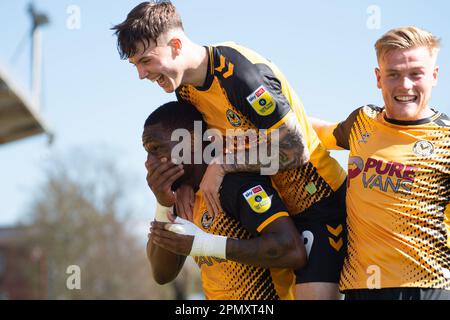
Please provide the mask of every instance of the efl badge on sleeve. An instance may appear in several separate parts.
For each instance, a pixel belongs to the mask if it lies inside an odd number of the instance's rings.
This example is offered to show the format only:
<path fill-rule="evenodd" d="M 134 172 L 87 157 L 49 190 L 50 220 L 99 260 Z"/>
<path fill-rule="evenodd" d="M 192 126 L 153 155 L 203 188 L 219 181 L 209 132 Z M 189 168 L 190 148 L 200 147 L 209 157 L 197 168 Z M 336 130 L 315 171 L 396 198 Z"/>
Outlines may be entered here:
<path fill-rule="evenodd" d="M 258 88 L 251 94 L 247 98 L 247 100 L 253 108 L 258 114 L 262 116 L 266 116 L 272 114 L 275 109 L 276 105 L 275 101 L 270 94 L 262 84 L 259 88 Z"/>
<path fill-rule="evenodd" d="M 243 195 L 246 200 L 250 206 L 252 210 L 258 213 L 263 213 L 267 211 L 271 206 L 271 199 L 264 190 L 261 185 L 258 185 L 244 192 Z"/>

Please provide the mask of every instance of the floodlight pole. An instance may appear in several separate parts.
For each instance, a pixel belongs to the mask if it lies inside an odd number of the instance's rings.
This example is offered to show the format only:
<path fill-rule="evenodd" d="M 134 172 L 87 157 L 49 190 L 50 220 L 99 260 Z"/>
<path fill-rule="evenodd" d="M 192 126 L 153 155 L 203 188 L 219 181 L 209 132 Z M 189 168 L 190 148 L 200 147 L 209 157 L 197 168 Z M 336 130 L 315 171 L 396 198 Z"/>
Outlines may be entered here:
<path fill-rule="evenodd" d="M 31 89 L 33 102 L 35 103 L 36 108 L 40 109 L 41 90 L 42 76 L 42 35 L 40 27 L 49 23 L 49 17 L 43 13 L 40 13 L 35 10 L 34 6 L 31 2 L 29 5 L 29 12 L 31 16 L 32 20 L 32 27 L 31 34 L 32 38 L 31 55 Z"/>

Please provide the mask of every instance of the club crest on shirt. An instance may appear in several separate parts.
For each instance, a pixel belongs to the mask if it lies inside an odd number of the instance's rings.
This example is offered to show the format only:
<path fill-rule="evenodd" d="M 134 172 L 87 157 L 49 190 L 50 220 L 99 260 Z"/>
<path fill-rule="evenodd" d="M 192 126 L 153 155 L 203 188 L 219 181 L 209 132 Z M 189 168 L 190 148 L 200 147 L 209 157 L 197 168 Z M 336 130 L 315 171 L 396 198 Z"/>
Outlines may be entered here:
<path fill-rule="evenodd" d="M 208 211 L 205 211 L 202 216 L 201 221 L 203 228 L 208 229 L 210 228 L 213 223 L 214 219 L 215 218 L 211 215 L 210 215 Z"/>
<path fill-rule="evenodd" d="M 258 185 L 244 192 L 243 195 L 253 211 L 259 213 L 263 213 L 267 211 L 271 206 L 271 199 L 267 194 L 265 190 L 263 189 L 261 185 Z"/>
<path fill-rule="evenodd" d="M 434 147 L 432 143 L 428 141 L 424 140 L 420 140 L 415 143 L 413 147 L 413 151 L 416 155 L 421 156 L 429 156 L 433 154 L 434 152 Z"/>
<path fill-rule="evenodd" d="M 357 143 L 367 143 L 369 138 L 370 138 L 370 134 L 368 133 L 363 133 L 362 135 L 361 133 L 361 139 L 357 141 L 359 142 Z"/>
<path fill-rule="evenodd" d="M 238 114 L 233 111 L 234 110 L 228 109 L 226 113 L 227 118 L 231 125 L 235 126 L 233 127 L 238 127 L 240 126 L 242 122 L 241 119 Z"/>
<path fill-rule="evenodd" d="M 263 85 L 259 86 L 254 92 L 247 97 L 247 100 L 255 111 L 262 116 L 266 116 L 272 114 L 275 109 L 276 105 L 275 101 L 270 94 Z"/>

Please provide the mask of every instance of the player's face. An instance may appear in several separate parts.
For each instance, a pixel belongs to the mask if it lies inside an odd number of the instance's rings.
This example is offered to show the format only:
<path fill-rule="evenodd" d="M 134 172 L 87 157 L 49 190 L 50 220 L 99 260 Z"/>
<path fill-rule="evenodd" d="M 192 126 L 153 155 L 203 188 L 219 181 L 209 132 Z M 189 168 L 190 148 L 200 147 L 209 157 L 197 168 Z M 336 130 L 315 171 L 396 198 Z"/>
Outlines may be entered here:
<path fill-rule="evenodd" d="M 379 63 L 379 68 L 375 69 L 377 80 L 377 85 L 382 91 L 385 104 L 386 112 L 387 117 L 396 120 L 410 121 L 419 120 L 431 116 L 432 112 L 428 105 L 431 95 L 432 89 L 437 83 L 437 79 L 438 67 L 435 66 L 435 61 L 426 47 L 418 47 L 413 49 L 401 50 L 394 50 L 386 53 Z"/>
<path fill-rule="evenodd" d="M 153 162 L 154 161 L 159 161 L 163 158 L 170 160 L 171 158 L 171 148 L 170 141 L 167 136 L 165 136 L 162 126 L 158 124 L 154 125 L 151 125 L 147 127 L 144 133 L 143 139 L 144 147 L 147 152 L 147 161 Z"/>
<path fill-rule="evenodd" d="M 180 85 L 182 80 L 182 73 L 179 68 L 173 46 L 169 44 L 156 46 L 156 44 L 152 42 L 150 46 L 143 52 L 143 45 L 139 44 L 137 54 L 129 58 L 129 62 L 135 65 L 137 69 L 140 80 L 147 79 L 158 84 L 165 92 L 170 93 L 174 92 Z"/>
<path fill-rule="evenodd" d="M 171 141 L 171 137 L 172 133 L 167 131 L 167 128 L 166 128 L 160 124 L 154 124 L 146 127 L 143 137 L 144 148 L 147 152 L 147 162 L 161 161 L 161 159 L 165 158 L 169 161 L 172 161 L 172 151 L 174 147 L 178 144 L 178 141 Z M 174 182 L 173 189 L 175 189 L 181 184 L 192 179 L 192 177 L 195 173 L 195 164 L 183 164 L 184 174 Z M 180 163 L 182 161 L 176 161 L 176 163 Z M 193 160 L 193 154 L 192 157 Z"/>

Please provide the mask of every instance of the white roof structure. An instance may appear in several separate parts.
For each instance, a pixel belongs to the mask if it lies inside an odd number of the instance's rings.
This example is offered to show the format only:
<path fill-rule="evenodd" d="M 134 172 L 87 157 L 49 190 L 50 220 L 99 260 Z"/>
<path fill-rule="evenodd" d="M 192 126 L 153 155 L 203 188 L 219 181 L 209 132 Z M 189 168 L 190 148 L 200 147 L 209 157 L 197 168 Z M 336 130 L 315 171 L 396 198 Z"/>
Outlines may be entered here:
<path fill-rule="evenodd" d="M 29 96 L 16 85 L 11 77 L 7 73 L 5 69 L 0 66 L 0 145 L 3 144 L 39 134 L 43 133 L 47 133 L 51 139 L 51 134 L 39 113 L 37 105 L 31 100 Z"/>

